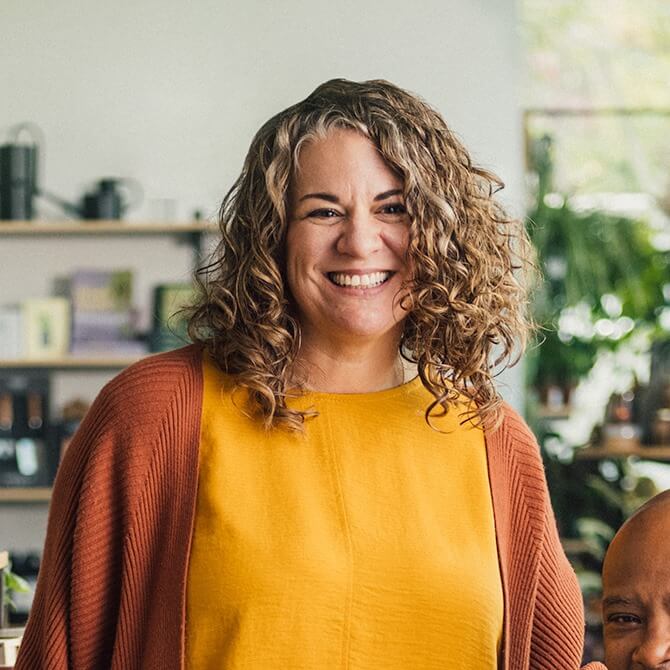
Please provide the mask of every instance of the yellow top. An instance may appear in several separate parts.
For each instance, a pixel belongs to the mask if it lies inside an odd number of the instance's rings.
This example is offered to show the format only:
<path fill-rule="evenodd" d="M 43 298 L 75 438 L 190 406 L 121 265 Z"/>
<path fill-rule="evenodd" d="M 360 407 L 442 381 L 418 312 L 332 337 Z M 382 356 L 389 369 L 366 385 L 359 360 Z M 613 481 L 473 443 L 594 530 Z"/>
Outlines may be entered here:
<path fill-rule="evenodd" d="M 389 390 L 365 394 L 310 394 L 294 401 L 294 407 L 318 409 L 320 416 L 308 420 L 303 436 L 280 430 L 267 432 L 241 413 L 242 395 L 230 393 L 230 381 L 206 360 L 197 506 L 187 585 L 186 646 L 187 667 L 193 670 L 294 670 L 495 669 L 502 632 L 503 602 L 483 432 L 470 426 L 460 426 L 455 411 L 439 421 L 443 434 L 428 428 L 422 415 L 431 397 L 418 379 Z"/>

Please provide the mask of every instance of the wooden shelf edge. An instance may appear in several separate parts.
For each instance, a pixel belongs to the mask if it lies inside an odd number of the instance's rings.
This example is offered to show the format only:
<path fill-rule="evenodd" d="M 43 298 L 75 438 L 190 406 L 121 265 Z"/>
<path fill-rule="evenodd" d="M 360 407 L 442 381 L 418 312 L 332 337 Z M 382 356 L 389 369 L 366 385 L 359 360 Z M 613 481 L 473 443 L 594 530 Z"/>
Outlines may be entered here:
<path fill-rule="evenodd" d="M 66 357 L 54 359 L 4 359 L 0 360 L 0 369 L 19 370 L 42 369 L 122 369 L 141 359 L 144 355 L 140 356 L 110 357 L 109 358 L 85 357 Z M 148 351 L 146 356 L 151 355 Z"/>
<path fill-rule="evenodd" d="M 576 538 L 567 538 L 561 537 L 560 540 L 563 549 L 566 554 L 571 555 L 588 552 L 590 548 L 588 544 L 582 539 Z"/>
<path fill-rule="evenodd" d="M 151 235 L 159 235 L 205 233 L 215 233 L 219 230 L 217 224 L 207 221 L 143 222 L 137 222 L 118 220 L 97 220 L 91 221 L 57 220 L 52 221 L 36 220 L 34 221 L 0 221 L 0 236 L 33 236 L 54 235 L 130 235 L 134 234 Z"/>
<path fill-rule="evenodd" d="M 590 446 L 582 448 L 576 449 L 574 453 L 575 459 L 584 460 L 610 459 L 625 458 L 633 456 L 643 459 L 665 461 L 670 461 L 670 446 L 660 446 L 652 445 L 646 446 L 642 445 L 628 449 L 612 449 L 604 447 Z"/>
<path fill-rule="evenodd" d="M 0 502 L 49 502 L 52 494 L 52 489 L 49 487 L 0 487 Z"/>
<path fill-rule="evenodd" d="M 539 405 L 537 409 L 537 414 L 540 419 L 565 419 L 569 418 L 572 411 L 572 405 L 564 405 L 556 407 L 550 407 L 546 405 Z"/>

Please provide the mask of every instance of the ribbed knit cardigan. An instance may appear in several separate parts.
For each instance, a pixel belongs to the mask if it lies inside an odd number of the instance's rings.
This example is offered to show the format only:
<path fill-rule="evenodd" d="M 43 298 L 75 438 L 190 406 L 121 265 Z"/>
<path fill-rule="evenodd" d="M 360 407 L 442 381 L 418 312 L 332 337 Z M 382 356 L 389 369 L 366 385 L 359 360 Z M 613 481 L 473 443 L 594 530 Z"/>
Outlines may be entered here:
<path fill-rule="evenodd" d="M 192 346 L 147 358 L 124 371 L 103 389 L 82 423 L 59 468 L 50 509 L 47 537 L 34 601 L 16 666 L 17 670 L 165 670 L 185 668 L 186 584 L 192 531 L 195 518 L 203 380 L 200 349 Z M 582 602 L 576 580 L 560 546 L 536 443 L 522 420 L 508 407 L 502 427 L 486 437 L 488 462 L 505 607 L 503 666 L 509 670 L 576 670 L 581 659 L 583 636 Z"/>

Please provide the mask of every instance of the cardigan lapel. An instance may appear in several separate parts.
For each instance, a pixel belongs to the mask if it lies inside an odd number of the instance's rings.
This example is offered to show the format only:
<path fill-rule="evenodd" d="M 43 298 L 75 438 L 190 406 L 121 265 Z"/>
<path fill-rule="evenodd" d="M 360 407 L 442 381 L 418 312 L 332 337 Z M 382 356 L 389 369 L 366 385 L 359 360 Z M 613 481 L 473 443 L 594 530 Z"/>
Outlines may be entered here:
<path fill-rule="evenodd" d="M 508 670 L 509 666 L 510 632 L 510 620 L 509 583 L 508 569 L 509 563 L 509 551 L 508 538 L 509 516 L 507 506 L 507 498 L 499 461 L 500 443 L 499 430 L 491 433 L 486 430 L 485 435 L 489 482 L 491 492 L 495 529 L 497 552 L 502 585 L 504 604 L 504 613 L 502 646 L 499 657 L 502 670 Z"/>

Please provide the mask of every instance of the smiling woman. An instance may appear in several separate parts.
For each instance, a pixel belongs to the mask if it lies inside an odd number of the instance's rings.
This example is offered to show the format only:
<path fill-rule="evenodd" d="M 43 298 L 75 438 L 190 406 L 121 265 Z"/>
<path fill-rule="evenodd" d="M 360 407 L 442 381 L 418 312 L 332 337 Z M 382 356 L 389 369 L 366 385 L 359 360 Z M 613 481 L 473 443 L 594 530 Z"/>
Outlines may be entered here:
<path fill-rule="evenodd" d="M 409 219 L 403 202 L 402 181 L 390 168 L 372 142 L 358 131 L 334 130 L 325 137 L 303 144 L 300 155 L 300 166 L 294 177 L 289 202 L 286 247 L 286 278 L 301 328 L 301 356 L 305 377 L 303 384 L 316 390 L 336 392 L 367 392 L 391 387 L 403 383 L 403 366 L 398 364 L 398 345 L 407 311 L 401 303 L 410 274 L 407 262 Z"/>
<path fill-rule="evenodd" d="M 507 216 L 495 201 L 498 178 L 475 166 L 438 113 L 421 99 L 385 81 L 353 82 L 334 79 L 268 121 L 253 139 L 241 175 L 223 200 L 220 213 L 221 241 L 212 263 L 200 272 L 201 295 L 191 311 L 190 332 L 196 344 L 131 365 L 103 390 L 65 455 L 55 487 L 43 564 L 17 668 L 151 668 L 416 670 L 576 670 L 582 653 L 583 617 L 579 587 L 559 543 L 537 446 L 521 418 L 502 402 L 493 383 L 495 351 L 508 362 L 526 338 L 524 273 L 528 244 L 521 223 Z"/>
<path fill-rule="evenodd" d="M 470 398 L 469 417 L 493 427 L 501 421 L 501 400 L 491 378 L 507 364 L 512 364 L 523 349 L 528 328 L 524 276 L 531 268 L 529 246 L 522 222 L 507 216 L 493 196 L 503 185 L 495 175 L 476 166 L 439 114 L 421 99 L 384 81 L 357 83 L 336 79 L 317 88 L 307 99 L 274 116 L 256 133 L 240 176 L 224 200 L 220 212 L 222 240 L 214 262 L 204 270 L 203 296 L 191 319 L 191 338 L 207 344 L 215 358 L 250 395 L 249 410 L 267 425 L 300 429 L 307 415 L 287 406 L 287 394 L 301 389 L 370 390 L 401 380 L 401 368 L 414 369 L 433 398 L 425 408 L 426 419 L 448 410 L 461 397 Z M 322 330 L 326 323 L 369 308 L 369 329 L 376 320 L 394 320 L 393 333 L 387 327 L 383 352 L 363 330 L 357 345 L 335 329 Z M 341 292 L 315 280 L 326 271 L 353 287 L 369 271 L 390 272 L 378 295 Z M 293 239 L 324 240 L 317 253 L 329 255 L 327 268 L 311 266 L 312 277 L 305 287 L 307 267 L 303 257 L 297 286 L 291 286 L 295 260 L 315 250 L 296 250 Z M 328 310 L 314 323 L 317 284 Z M 312 334 L 320 323 L 322 342 L 314 353 Z M 308 306 L 294 292 L 309 287 Z M 335 377 L 346 379 L 349 389 L 342 387 Z"/>

